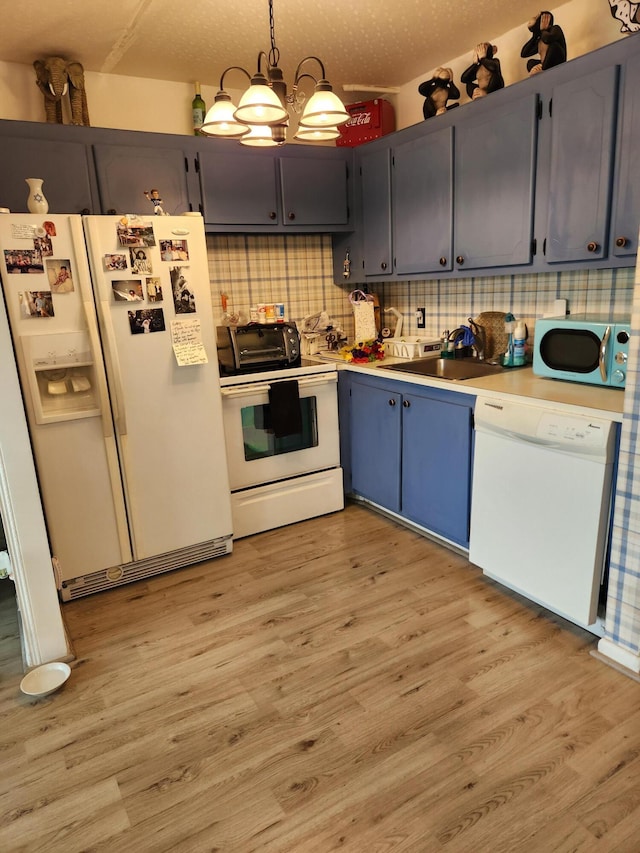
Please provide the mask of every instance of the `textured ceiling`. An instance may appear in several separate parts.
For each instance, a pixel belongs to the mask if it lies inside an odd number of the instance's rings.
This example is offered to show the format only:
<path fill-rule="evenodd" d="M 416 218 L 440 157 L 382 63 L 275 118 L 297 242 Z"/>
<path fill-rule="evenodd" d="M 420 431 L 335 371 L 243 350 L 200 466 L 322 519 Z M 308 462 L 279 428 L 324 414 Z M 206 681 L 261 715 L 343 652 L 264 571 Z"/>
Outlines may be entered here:
<path fill-rule="evenodd" d="M 54 4 L 23 0 L 13 3 L 3 2 L 0 36 L 0 60 L 29 64 L 35 59 L 55 54 L 81 61 L 87 71 L 187 82 L 198 81 L 217 87 L 222 70 L 231 65 L 240 65 L 253 73 L 259 50 L 270 50 L 268 0 L 241 0 L 237 3 L 214 0 L 58 0 Z M 343 84 L 391 87 L 402 85 L 450 60 L 471 51 L 479 41 L 489 41 L 520 24 L 526 37 L 526 21 L 532 13 L 526 5 L 510 0 L 354 0 L 350 4 L 340 0 L 274 0 L 275 38 L 281 55 L 279 64 L 288 82 L 292 80 L 298 61 L 309 54 L 322 58 L 327 76 L 338 93 Z M 243 76 L 237 75 L 236 88 L 244 88 Z M 235 86 L 231 74 L 226 81 L 227 89 Z M 316 76 L 313 64 L 307 70 Z"/>

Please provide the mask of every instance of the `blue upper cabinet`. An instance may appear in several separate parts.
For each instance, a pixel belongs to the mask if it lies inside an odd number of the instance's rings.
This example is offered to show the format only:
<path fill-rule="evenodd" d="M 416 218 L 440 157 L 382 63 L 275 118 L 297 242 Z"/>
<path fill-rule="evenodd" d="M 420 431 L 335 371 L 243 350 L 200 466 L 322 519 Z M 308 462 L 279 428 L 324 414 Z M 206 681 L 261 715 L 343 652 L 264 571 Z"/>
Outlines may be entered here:
<path fill-rule="evenodd" d="M 29 126 L 25 125 L 24 135 L 3 136 L 1 144 L 0 169 L 0 204 L 16 213 L 26 213 L 28 192 L 25 177 L 32 176 L 42 178 L 44 193 L 52 213 L 101 213 L 98 196 L 92 171 L 93 166 L 90 155 L 90 150 L 84 142 L 61 139 L 31 138 Z M 22 125 L 13 121 L 13 125 Z"/>
<path fill-rule="evenodd" d="M 493 95 L 478 103 L 474 102 L 461 108 L 455 131 L 455 190 L 454 223 L 455 268 L 462 270 L 531 264 L 533 252 L 533 207 L 535 187 L 537 123 L 537 94 L 530 94 L 523 98 L 494 106 Z"/>
<path fill-rule="evenodd" d="M 397 145 L 393 152 L 393 244 L 395 255 L 395 269 L 398 275 L 452 270 L 453 178 L 453 127 L 446 127 L 414 140 Z"/>
<path fill-rule="evenodd" d="M 364 271 L 366 277 L 389 276 L 393 270 L 393 260 L 391 236 L 391 155 L 388 147 L 381 147 L 373 150 L 363 152 L 360 158 L 360 176 L 361 180 Z"/>
<path fill-rule="evenodd" d="M 93 148 L 102 209 L 103 213 L 153 213 L 154 208 L 144 195 L 144 191 L 157 188 L 163 201 L 163 208 L 166 214 L 178 215 L 196 208 L 200 199 L 190 199 L 187 179 L 188 159 L 185 149 L 177 148 L 108 143 L 110 144 L 95 144 Z"/>
<path fill-rule="evenodd" d="M 416 124 L 356 149 L 362 167 L 356 194 L 359 206 L 353 240 L 335 242 L 337 281 L 346 247 L 362 247 L 364 263 L 353 266 L 354 281 L 413 278 L 447 278 L 489 273 L 544 272 L 549 270 L 632 266 L 636 257 L 640 216 L 640 158 L 636 155 L 640 131 L 640 34 L 633 35 L 442 115 Z"/>
<path fill-rule="evenodd" d="M 326 226 L 327 230 L 332 230 L 337 226 L 347 226 L 349 218 L 348 195 L 347 191 L 348 171 L 347 162 L 341 158 L 302 157 L 290 156 L 279 158 L 280 178 L 282 201 L 283 224 L 289 226 L 313 226 L 319 228 Z"/>
<path fill-rule="evenodd" d="M 638 250 L 638 232 L 640 221 L 640 51 L 631 56 L 622 70 L 620 107 L 619 112 L 619 131 L 616 161 L 617 172 L 614 193 L 610 234 L 610 252 L 612 256 L 622 258 L 635 258 Z"/>
<path fill-rule="evenodd" d="M 546 260 L 550 263 L 585 261 L 603 258 L 607 255 L 608 229 L 614 150 L 618 65 L 600 69 L 554 86 L 551 95 L 551 138 L 546 245 Z"/>
<path fill-rule="evenodd" d="M 352 155 L 350 151 L 325 148 L 294 150 L 303 146 L 291 146 L 285 155 L 275 156 L 272 150 L 256 151 L 237 145 L 226 140 L 209 140 L 209 145 L 200 148 L 198 159 L 205 225 L 213 227 L 207 230 L 266 231 L 322 231 L 349 230 L 349 165 Z"/>
<path fill-rule="evenodd" d="M 215 143 L 209 150 L 202 148 L 198 155 L 204 220 L 207 225 L 258 226 L 268 229 L 275 228 L 280 222 L 276 189 L 276 159 L 268 153 L 241 149 L 237 144 L 224 139 L 223 144 L 232 145 L 231 150 L 221 150 Z"/>

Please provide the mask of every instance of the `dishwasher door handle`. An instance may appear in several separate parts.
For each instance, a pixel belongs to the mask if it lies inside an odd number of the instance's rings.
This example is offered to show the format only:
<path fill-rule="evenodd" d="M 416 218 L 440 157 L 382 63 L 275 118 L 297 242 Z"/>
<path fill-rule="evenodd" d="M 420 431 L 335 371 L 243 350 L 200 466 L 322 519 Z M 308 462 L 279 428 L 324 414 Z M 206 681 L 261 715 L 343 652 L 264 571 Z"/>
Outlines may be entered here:
<path fill-rule="evenodd" d="M 530 444 L 542 447 L 554 449 L 562 449 L 567 445 L 545 439 L 541 439 L 531 435 L 525 435 L 521 433 L 502 428 L 496 430 L 480 428 L 476 427 L 476 432 L 500 438 L 500 437 L 512 439 L 526 444 Z"/>

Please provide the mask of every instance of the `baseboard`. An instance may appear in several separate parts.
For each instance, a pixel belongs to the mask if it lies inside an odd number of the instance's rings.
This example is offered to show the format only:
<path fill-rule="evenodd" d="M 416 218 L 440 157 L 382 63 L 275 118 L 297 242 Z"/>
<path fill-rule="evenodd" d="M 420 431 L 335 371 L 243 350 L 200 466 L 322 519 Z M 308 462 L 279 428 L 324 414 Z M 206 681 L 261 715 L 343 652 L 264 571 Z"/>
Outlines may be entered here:
<path fill-rule="evenodd" d="M 640 683 L 640 656 L 619 646 L 609 639 L 605 637 L 599 640 L 597 649 L 592 650 L 590 653 L 593 657 L 608 665 L 637 682 Z"/>

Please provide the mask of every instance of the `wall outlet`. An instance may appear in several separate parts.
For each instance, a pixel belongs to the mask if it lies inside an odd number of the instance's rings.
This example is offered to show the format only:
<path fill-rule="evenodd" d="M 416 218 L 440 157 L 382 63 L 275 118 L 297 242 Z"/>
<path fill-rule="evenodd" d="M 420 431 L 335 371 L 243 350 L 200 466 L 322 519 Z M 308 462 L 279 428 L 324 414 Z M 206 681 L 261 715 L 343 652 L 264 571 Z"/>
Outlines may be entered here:
<path fill-rule="evenodd" d="M 425 329 L 425 307 L 417 308 L 415 312 L 416 323 L 418 328 Z"/>

